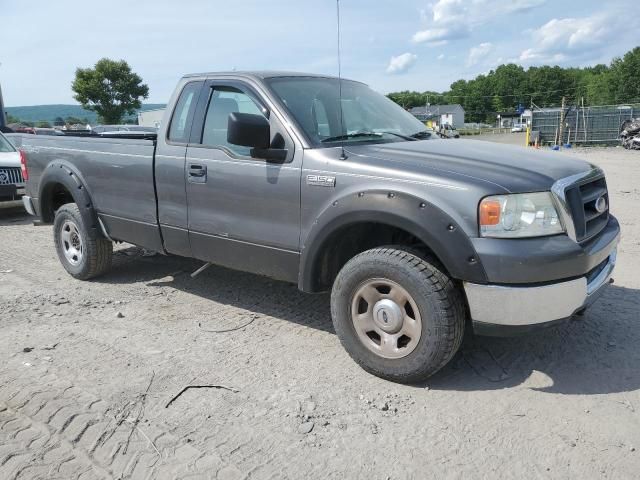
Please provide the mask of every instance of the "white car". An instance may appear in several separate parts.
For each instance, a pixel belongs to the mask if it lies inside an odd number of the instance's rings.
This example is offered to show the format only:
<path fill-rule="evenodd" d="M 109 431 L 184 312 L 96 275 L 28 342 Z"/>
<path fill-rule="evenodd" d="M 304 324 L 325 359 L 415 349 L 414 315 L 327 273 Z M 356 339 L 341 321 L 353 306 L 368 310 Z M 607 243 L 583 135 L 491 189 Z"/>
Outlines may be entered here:
<path fill-rule="evenodd" d="M 21 161 L 21 155 L 5 136 L 0 131 L 0 202 L 20 200 L 25 192 L 25 180 L 23 176 Z"/>
<path fill-rule="evenodd" d="M 511 130 L 512 133 L 520 132 L 524 132 L 526 130 L 526 126 L 525 124 L 517 123 L 519 124 L 514 124 Z"/>

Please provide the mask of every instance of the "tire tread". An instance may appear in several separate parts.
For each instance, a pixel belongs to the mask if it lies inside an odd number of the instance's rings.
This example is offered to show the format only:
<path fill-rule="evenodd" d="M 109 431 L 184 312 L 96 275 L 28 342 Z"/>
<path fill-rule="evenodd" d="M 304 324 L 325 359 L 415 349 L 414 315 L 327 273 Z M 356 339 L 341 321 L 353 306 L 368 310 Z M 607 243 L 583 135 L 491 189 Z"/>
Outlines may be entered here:
<path fill-rule="evenodd" d="M 331 308 L 335 327 L 340 339 L 350 356 L 367 371 L 377 376 L 402 383 L 414 383 L 424 380 L 438 371 L 450 361 L 461 346 L 464 333 L 466 310 L 463 295 L 453 281 L 435 265 L 439 264 L 435 259 L 425 258 L 416 251 L 403 246 L 386 246 L 365 251 L 352 258 L 339 273 L 333 286 Z M 432 324 L 437 333 L 427 362 L 419 364 L 412 364 L 402 371 L 379 368 L 361 356 L 357 350 L 352 348 L 351 342 L 360 340 L 345 338 L 348 334 L 340 323 L 351 319 L 342 319 L 335 301 L 338 296 L 337 292 L 343 285 L 348 275 L 358 266 L 373 261 L 382 264 L 390 262 L 401 268 L 418 274 L 420 280 L 427 286 L 436 305 L 439 319 Z M 417 360 L 425 360 L 423 355 Z"/>
<path fill-rule="evenodd" d="M 56 248 L 61 261 L 67 272 L 77 279 L 84 280 L 88 280 L 100 276 L 110 270 L 112 263 L 113 243 L 105 238 L 97 235 L 92 235 L 87 227 L 84 223 L 78 206 L 74 203 L 69 203 L 61 206 L 56 212 L 56 220 L 54 223 L 54 236 Z M 83 232 L 84 236 L 83 241 L 85 245 L 86 259 L 85 267 L 79 272 L 70 271 L 66 266 L 63 256 L 60 251 L 57 229 L 58 219 L 66 215 L 71 217 Z"/>

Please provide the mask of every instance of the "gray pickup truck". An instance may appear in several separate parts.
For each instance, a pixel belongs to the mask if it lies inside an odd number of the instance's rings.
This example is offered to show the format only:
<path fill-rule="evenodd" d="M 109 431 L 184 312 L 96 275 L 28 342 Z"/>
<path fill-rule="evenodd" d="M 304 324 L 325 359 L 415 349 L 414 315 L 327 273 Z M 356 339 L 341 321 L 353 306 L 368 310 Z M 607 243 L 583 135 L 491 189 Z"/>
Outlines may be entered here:
<path fill-rule="evenodd" d="M 479 334 L 500 335 L 552 324 L 583 312 L 611 279 L 620 231 L 618 222 L 609 212 L 609 199 L 604 173 L 592 164 L 550 153 L 471 140 L 438 140 L 407 112 L 361 83 L 307 74 L 236 72 L 188 75 L 181 79 L 170 101 L 159 134 L 147 138 L 21 137 L 18 142 L 25 155 L 28 180 L 24 205 L 38 223 L 53 224 L 56 251 L 66 271 L 80 280 L 104 274 L 110 267 L 113 241 L 126 242 L 165 254 L 188 257 L 297 284 L 304 293 L 331 291 L 331 314 L 337 335 L 352 358 L 370 373 L 395 381 L 414 382 L 427 378 L 448 363 L 459 348 L 466 328 Z"/>

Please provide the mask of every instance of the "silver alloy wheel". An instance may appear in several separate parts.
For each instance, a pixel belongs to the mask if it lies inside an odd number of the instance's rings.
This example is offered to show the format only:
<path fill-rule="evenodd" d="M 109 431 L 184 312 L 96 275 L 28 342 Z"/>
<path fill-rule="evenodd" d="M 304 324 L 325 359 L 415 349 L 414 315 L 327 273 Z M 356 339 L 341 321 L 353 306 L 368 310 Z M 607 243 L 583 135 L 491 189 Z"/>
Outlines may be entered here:
<path fill-rule="evenodd" d="M 60 234 L 60 240 L 64 255 L 68 262 L 73 265 L 77 265 L 82 262 L 83 256 L 83 243 L 81 234 L 76 224 L 70 220 L 66 220 L 63 225 Z"/>
<path fill-rule="evenodd" d="M 351 307 L 351 316 L 354 328 L 360 340 L 367 349 L 384 358 L 395 359 L 407 356 L 416 348 L 421 336 L 422 325 L 420 313 L 417 305 L 409 293 L 397 283 L 387 279 L 375 278 L 363 282 L 356 291 L 353 297 Z"/>

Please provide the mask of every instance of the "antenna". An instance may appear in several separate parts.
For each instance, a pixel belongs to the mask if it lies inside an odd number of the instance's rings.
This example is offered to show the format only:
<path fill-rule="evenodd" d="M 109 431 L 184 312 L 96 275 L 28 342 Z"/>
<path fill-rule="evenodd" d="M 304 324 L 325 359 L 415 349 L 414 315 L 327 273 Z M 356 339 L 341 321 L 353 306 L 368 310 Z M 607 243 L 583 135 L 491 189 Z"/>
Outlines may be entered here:
<path fill-rule="evenodd" d="M 343 108 L 342 99 L 342 88 L 341 65 L 341 53 L 340 30 L 340 0 L 336 0 L 337 14 L 337 39 L 338 61 L 338 69 L 339 91 L 339 103 L 340 121 L 341 135 L 345 135 L 344 126 Z M 344 137 L 341 141 L 341 151 L 340 160 L 345 160 L 348 158 L 345 152 L 344 145 Z"/>

